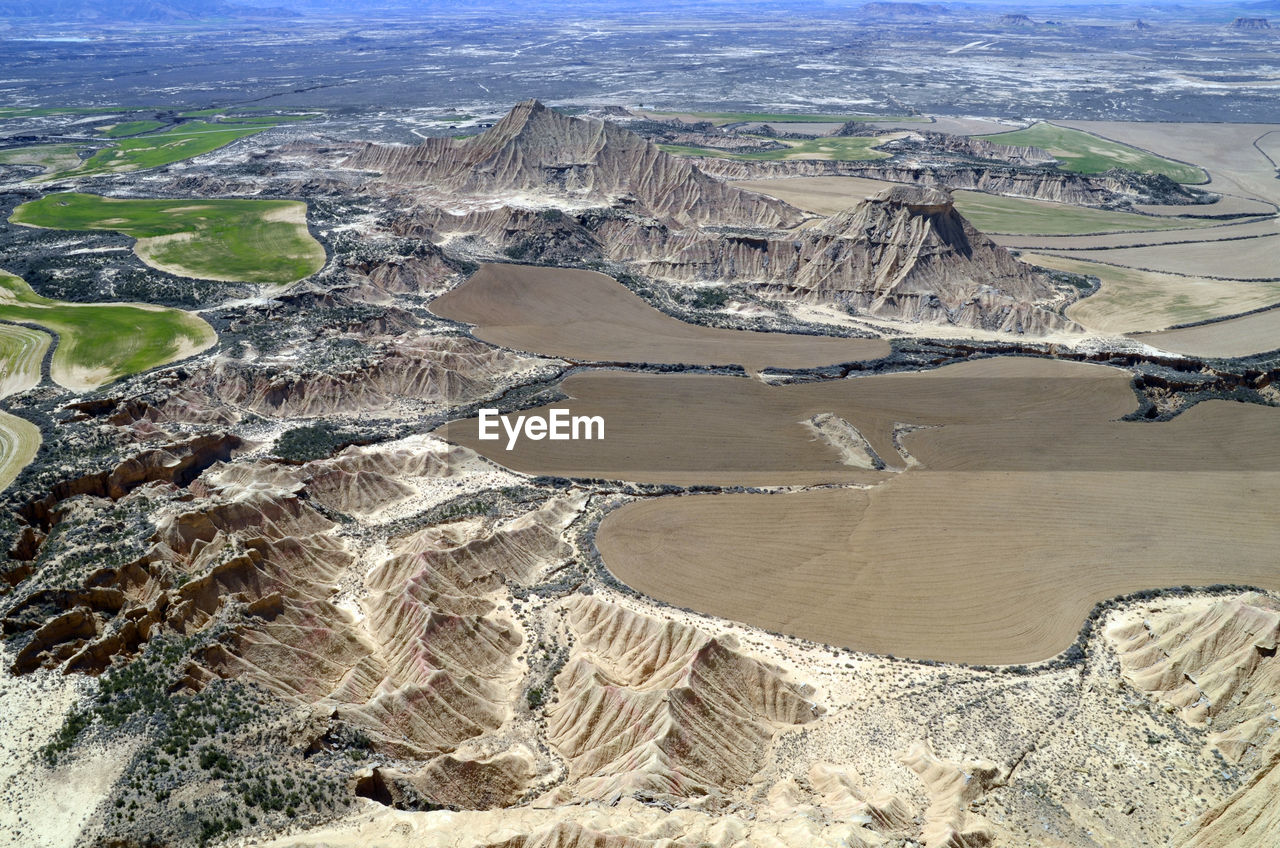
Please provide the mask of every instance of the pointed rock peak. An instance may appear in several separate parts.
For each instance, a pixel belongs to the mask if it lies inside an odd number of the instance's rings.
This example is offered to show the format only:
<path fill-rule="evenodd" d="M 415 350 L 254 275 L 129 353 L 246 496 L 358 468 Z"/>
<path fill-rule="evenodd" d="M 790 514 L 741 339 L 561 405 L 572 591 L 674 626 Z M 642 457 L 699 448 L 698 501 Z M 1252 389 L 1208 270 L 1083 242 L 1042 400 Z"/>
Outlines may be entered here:
<path fill-rule="evenodd" d="M 509 137 L 519 133 L 529 125 L 531 121 L 548 116 L 564 117 L 547 107 L 538 100 L 533 98 L 515 104 L 509 112 L 492 127 L 478 137 Z"/>

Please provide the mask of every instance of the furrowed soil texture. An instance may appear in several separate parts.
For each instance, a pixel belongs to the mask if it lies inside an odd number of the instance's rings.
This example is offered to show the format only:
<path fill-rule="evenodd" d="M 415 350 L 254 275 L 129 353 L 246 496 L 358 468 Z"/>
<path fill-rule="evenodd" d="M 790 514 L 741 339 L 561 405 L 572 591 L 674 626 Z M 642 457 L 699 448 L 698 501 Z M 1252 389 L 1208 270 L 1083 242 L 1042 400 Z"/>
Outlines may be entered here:
<path fill-rule="evenodd" d="M 42 361 L 51 341 L 51 336 L 38 330 L 10 324 L 0 324 L 0 398 L 32 388 L 40 382 Z M 6 277 L 0 272 L 0 284 Z"/>
<path fill-rule="evenodd" d="M 476 438 L 475 421 L 454 422 L 440 433 L 523 473 L 691 484 L 859 483 L 861 487 L 773 495 L 673 497 L 626 506 L 603 522 L 597 541 L 608 568 L 630 586 L 665 601 L 815 640 L 920 658 L 1012 664 L 1046 658 L 1068 646 L 1093 602 L 1125 592 L 1178 584 L 1243 583 L 1280 588 L 1273 561 L 1280 529 L 1268 516 L 1280 489 L 1280 410 L 1221 401 L 1204 403 L 1165 423 L 1120 421 L 1135 405 L 1127 373 L 1103 366 L 1003 357 L 934 370 L 778 387 L 734 377 L 599 372 L 572 376 L 562 386 L 569 399 L 550 405 L 606 419 L 604 441 L 519 441 L 514 449 Z M 880 472 L 846 464 L 850 442 L 862 442 L 887 468 Z"/>
<path fill-rule="evenodd" d="M 652 307 L 613 279 L 595 272 L 513 265 L 487 264 L 463 285 L 433 301 L 429 309 L 439 316 L 476 325 L 475 336 L 494 344 L 576 360 L 665 364 L 739 365 L 753 371 L 766 367 L 798 368 L 880 358 L 891 352 L 888 343 L 878 339 L 854 339 L 738 331 L 704 327 L 677 320 Z"/>
<path fill-rule="evenodd" d="M 0 490 L 7 488 L 13 481 L 21 470 L 33 460 L 42 440 L 40 430 L 31 422 L 0 410 Z"/>
<path fill-rule="evenodd" d="M 602 524 L 596 542 L 610 571 L 628 585 L 659 600 L 820 642 L 913 658 L 988 664 L 1026 663 L 1045 659 L 1067 649 L 1094 603 L 1124 593 L 1173 585 L 1248 584 L 1279 589 L 1273 555 L 1280 533 L 1262 505 L 1280 496 L 1280 472 L 913 472 L 869 490 L 829 489 L 778 495 L 703 495 L 636 502 L 610 514 Z"/>
<path fill-rule="evenodd" d="M 21 278 L 0 272 L 0 320 L 37 324 L 58 333 L 59 339 L 51 369 L 54 381 L 73 390 L 83 390 L 97 387 L 119 377 L 140 372 L 193 354 L 210 346 L 217 339 L 213 329 L 202 319 L 179 310 L 128 304 L 72 304 L 40 297 Z"/>
<path fill-rule="evenodd" d="M 106 198 L 90 194 L 64 193 L 50 195 L 17 207 L 10 219 L 14 223 L 67 230 L 113 230 L 138 239 L 134 250 L 142 261 L 162 271 L 204 279 L 271 284 L 294 282 L 319 270 L 325 261 L 324 249 L 306 230 L 306 203 L 291 201 L 230 199 L 168 200 Z"/>

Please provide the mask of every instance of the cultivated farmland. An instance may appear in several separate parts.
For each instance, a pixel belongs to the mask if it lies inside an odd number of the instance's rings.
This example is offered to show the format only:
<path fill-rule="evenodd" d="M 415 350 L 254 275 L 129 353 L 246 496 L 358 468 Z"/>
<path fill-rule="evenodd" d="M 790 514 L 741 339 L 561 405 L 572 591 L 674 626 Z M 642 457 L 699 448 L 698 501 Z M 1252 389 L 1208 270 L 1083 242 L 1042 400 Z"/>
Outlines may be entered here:
<path fill-rule="evenodd" d="M 0 410 L 0 490 L 7 488 L 13 481 L 21 470 L 32 461 L 42 441 L 39 429 L 29 421 Z"/>
<path fill-rule="evenodd" d="M 1071 235 L 1116 232 L 1143 232 L 1207 227 L 1220 222 L 1103 210 L 1029 199 L 1000 196 L 971 191 L 955 191 L 953 195 L 956 208 L 980 230 L 990 234 L 1008 233 L 1050 235 Z M 893 183 L 855 177 L 794 177 L 788 178 L 734 182 L 737 187 L 771 196 L 817 214 L 830 215 L 854 205 Z"/>
<path fill-rule="evenodd" d="M 1144 271 L 1051 254 L 1024 253 L 1021 258 L 1025 261 L 1040 266 L 1072 273 L 1098 277 L 1102 283 L 1098 292 L 1073 304 L 1067 311 L 1068 316 L 1094 332 L 1119 333 L 1160 330 L 1173 325 L 1225 317 L 1280 303 L 1280 283 L 1254 283 Z"/>
<path fill-rule="evenodd" d="M 37 295 L 21 278 L 0 272 L 0 320 L 37 324 L 58 334 L 59 342 L 54 355 L 51 369 L 54 381 L 74 390 L 84 390 L 191 355 L 210 346 L 216 339 L 216 333 L 202 319 L 179 310 L 129 304 L 73 304 L 50 300 Z"/>
<path fill-rule="evenodd" d="M 811 159 L 845 161 L 862 161 L 888 158 L 890 154 L 878 149 L 879 145 L 899 136 L 854 137 L 822 137 L 802 140 L 780 139 L 785 148 L 741 153 L 685 145 L 663 144 L 658 146 L 667 152 L 683 156 L 707 156 L 754 161 L 769 161 L 799 159 Z"/>
<path fill-rule="evenodd" d="M 1199 167 L 1159 156 L 1141 149 L 1083 131 L 1041 122 L 1025 129 L 982 137 L 992 142 L 1014 146 L 1031 146 L 1041 148 L 1060 160 L 1062 169 L 1083 173 L 1102 173 L 1113 168 L 1121 168 L 1137 172 L 1163 175 L 1181 183 L 1192 184 L 1206 182 L 1206 173 Z"/>
<path fill-rule="evenodd" d="M 272 284 L 293 282 L 319 270 L 324 261 L 324 250 L 309 234 L 306 227 L 306 204 L 294 201 L 222 199 L 178 200 L 121 199 L 85 194 L 53 194 L 17 207 L 10 220 L 14 222 L 38 227 L 75 230 L 113 230 L 138 239 L 135 252 L 146 263 L 166 272 L 205 279 Z"/>
<path fill-rule="evenodd" d="M 434 300 L 430 308 L 438 316 L 476 324 L 475 336 L 495 344 L 574 359 L 672 364 L 739 365 L 752 371 L 768 367 L 795 368 L 877 358 L 889 354 L 889 344 L 879 339 L 852 339 L 715 329 L 687 323 L 663 314 L 610 277 L 594 272 L 515 265 L 487 264 L 461 287 Z"/>

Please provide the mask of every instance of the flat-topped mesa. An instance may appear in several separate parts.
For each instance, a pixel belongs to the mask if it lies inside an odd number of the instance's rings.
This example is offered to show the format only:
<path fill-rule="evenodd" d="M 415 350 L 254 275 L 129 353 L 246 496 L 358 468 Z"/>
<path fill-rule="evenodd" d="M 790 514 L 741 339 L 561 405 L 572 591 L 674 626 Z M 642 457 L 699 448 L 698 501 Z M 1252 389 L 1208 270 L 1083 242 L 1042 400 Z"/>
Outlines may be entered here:
<path fill-rule="evenodd" d="M 906 320 L 949 323 L 1033 334 L 1070 328 L 1070 323 L 1050 308 L 1060 296 L 1050 280 L 1023 264 L 976 229 L 955 208 L 950 194 L 940 189 L 912 186 L 893 186 L 813 228 L 806 261 L 795 279 L 795 294 L 846 303 L 865 313 Z"/>
<path fill-rule="evenodd" d="M 843 216 L 847 216 L 857 213 L 871 213 L 877 206 L 900 207 L 915 215 L 950 215 L 955 210 L 952 195 L 948 192 L 939 188 L 908 185 L 893 185 L 867 198 L 855 207 L 833 216 L 822 226 L 827 226 Z"/>
<path fill-rule="evenodd" d="M 1017 261 L 1012 254 L 975 229 L 954 207 L 950 194 L 940 189 L 905 185 L 892 187 L 803 231 L 765 238 L 707 233 L 673 235 L 663 241 L 644 243 L 629 255 L 651 276 L 683 282 L 745 283 L 776 299 L 844 306 L 862 314 L 915 323 L 937 323 L 1008 332 L 1036 334 L 1080 329 L 1058 311 L 1073 295 L 1058 289 L 1049 277 Z"/>
<path fill-rule="evenodd" d="M 1257 30 L 1262 30 L 1271 29 L 1268 18 L 1258 17 L 1237 17 L 1230 26 L 1234 29 Z"/>
<path fill-rule="evenodd" d="M 344 163 L 349 167 L 380 171 L 387 181 L 428 185 L 438 191 L 477 197 L 509 198 L 512 191 L 620 207 L 679 226 L 707 224 L 772 228 L 793 226 L 803 220 L 803 213 L 781 201 L 738 189 L 715 180 L 684 159 L 666 154 L 644 138 L 609 122 L 564 116 L 533 99 L 519 103 L 501 120 L 479 136 L 463 139 L 435 138 L 416 146 L 366 145 Z"/>

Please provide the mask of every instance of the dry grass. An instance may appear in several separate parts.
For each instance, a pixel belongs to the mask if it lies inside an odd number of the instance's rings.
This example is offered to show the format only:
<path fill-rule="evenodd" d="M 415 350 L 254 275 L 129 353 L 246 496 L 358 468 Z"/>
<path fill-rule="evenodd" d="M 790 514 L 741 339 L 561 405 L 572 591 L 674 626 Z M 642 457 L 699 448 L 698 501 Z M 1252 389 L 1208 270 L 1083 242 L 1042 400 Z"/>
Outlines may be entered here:
<path fill-rule="evenodd" d="M 1272 235 L 1280 232 L 1280 221 L 1271 217 L 1260 220 L 1250 219 L 1236 223 L 1208 222 L 1213 226 L 1192 230 L 1183 229 L 1149 232 L 1131 232 L 1085 235 L 1061 235 L 999 234 L 993 235 L 993 240 L 1007 247 L 1032 250 L 1084 250 L 1102 248 L 1114 248 L 1181 243 L 1207 243 L 1231 239 Z"/>
<path fill-rule="evenodd" d="M 1091 331 L 1107 334 L 1119 334 L 1160 330 L 1173 325 L 1234 315 L 1280 302 L 1280 283 L 1254 283 L 1218 280 L 1142 271 L 1054 255 L 1028 253 L 1021 257 L 1024 261 L 1044 267 L 1080 274 L 1096 276 L 1103 282 L 1097 293 L 1074 304 L 1067 310 L 1067 315 Z"/>
<path fill-rule="evenodd" d="M 575 360 L 720 365 L 738 364 L 753 371 L 769 366 L 795 368 L 879 358 L 889 353 L 889 345 L 881 340 L 835 338 L 715 329 L 682 322 L 658 311 L 611 278 L 596 272 L 514 265 L 488 264 L 461 286 L 435 300 L 430 307 L 436 315 L 477 325 L 475 336 L 501 346 Z"/>
<path fill-rule="evenodd" d="M 1112 232 L 1150 232 L 1164 230 L 1201 228 L 1212 225 L 1211 221 L 1152 216 L 1090 208 L 1024 198 L 1000 196 L 973 191 L 954 191 L 955 207 L 980 230 L 987 233 L 1077 234 Z M 806 210 L 824 215 L 830 215 L 848 208 L 894 183 L 855 177 L 796 177 L 770 180 L 740 181 L 733 183 L 737 187 L 774 197 Z"/>
<path fill-rule="evenodd" d="M 1091 251 L 1078 251 L 1072 255 L 1079 258 L 1159 272 L 1243 280 L 1272 280 L 1280 277 L 1280 267 L 1275 259 L 1280 253 L 1280 234 L 1232 241 L 1199 242 Z"/>
<path fill-rule="evenodd" d="M 1209 324 L 1138 336 L 1138 340 L 1162 349 L 1193 356 L 1236 357 L 1280 349 L 1280 308 Z"/>

